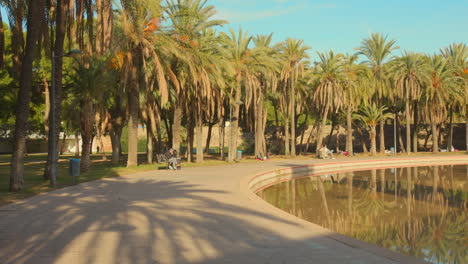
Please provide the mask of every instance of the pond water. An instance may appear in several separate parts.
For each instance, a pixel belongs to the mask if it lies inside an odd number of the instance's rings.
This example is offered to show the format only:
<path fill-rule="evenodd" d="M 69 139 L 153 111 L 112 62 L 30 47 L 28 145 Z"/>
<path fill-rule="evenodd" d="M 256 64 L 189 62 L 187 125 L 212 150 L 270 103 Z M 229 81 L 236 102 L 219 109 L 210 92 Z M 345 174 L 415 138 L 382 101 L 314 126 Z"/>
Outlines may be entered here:
<path fill-rule="evenodd" d="M 375 244 L 388 249 L 420 258 L 433 263 L 468 263 L 468 165 L 463 165 L 399 168 L 346 172 L 300 178 L 272 186 L 257 193 L 262 198 L 273 205 L 289 213 L 342 234 Z"/>

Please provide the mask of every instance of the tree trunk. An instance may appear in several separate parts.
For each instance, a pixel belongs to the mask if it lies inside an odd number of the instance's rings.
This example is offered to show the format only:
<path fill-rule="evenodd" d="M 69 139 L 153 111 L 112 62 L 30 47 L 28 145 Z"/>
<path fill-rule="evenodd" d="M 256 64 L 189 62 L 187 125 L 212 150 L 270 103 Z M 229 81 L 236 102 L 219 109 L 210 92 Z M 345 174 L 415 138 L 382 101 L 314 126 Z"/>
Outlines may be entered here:
<path fill-rule="evenodd" d="M 139 104 L 139 74 L 138 67 L 141 67 L 140 53 L 139 49 L 135 49 L 132 53 L 132 66 L 130 72 L 130 78 L 131 82 L 128 88 L 128 106 L 129 110 L 128 117 L 128 154 L 127 167 L 138 165 L 138 130 Z"/>
<path fill-rule="evenodd" d="M 414 117 L 413 134 L 413 152 L 416 153 L 418 152 L 418 115 L 418 107 L 417 102 L 414 102 L 413 107 L 414 105 Z"/>
<path fill-rule="evenodd" d="M 349 106 L 348 106 L 346 114 L 347 129 L 346 142 L 346 150 L 349 154 L 351 157 L 353 154 L 353 138 L 352 119 L 352 108 Z"/>
<path fill-rule="evenodd" d="M 232 118 L 230 126 L 231 131 L 230 144 L 230 151 L 228 159 L 231 162 L 237 159 L 236 155 L 237 151 L 237 141 L 239 124 L 239 120 L 240 104 L 239 104 L 241 97 L 241 86 L 240 82 L 238 82 L 235 97 L 235 103 L 231 102 L 233 111 L 232 116 Z"/>
<path fill-rule="evenodd" d="M 199 109 L 196 114 L 196 145 L 197 158 L 196 162 L 199 163 L 203 163 L 204 154 L 203 151 L 203 113 L 201 109 Z"/>
<path fill-rule="evenodd" d="M 357 132 L 359 136 L 360 140 L 363 150 L 364 153 L 368 153 L 369 152 L 367 147 L 365 138 L 364 137 L 362 132 L 362 128 L 358 126 L 357 127 Z"/>
<path fill-rule="evenodd" d="M 290 148 L 290 131 L 289 124 L 290 126 L 289 118 L 290 118 L 286 110 L 285 117 L 284 135 L 284 147 L 285 153 L 283 153 L 287 156 L 289 156 L 291 155 Z"/>
<path fill-rule="evenodd" d="M 172 148 L 176 150 L 178 154 L 180 153 L 181 133 L 182 111 L 182 107 L 179 101 L 179 99 L 175 106 L 176 107 L 174 111 L 173 121 L 172 132 Z"/>
<path fill-rule="evenodd" d="M 215 122 L 209 122 L 208 125 L 207 137 L 205 147 L 205 154 L 209 154 L 210 145 L 211 141 L 212 133 L 213 126 L 217 123 Z"/>
<path fill-rule="evenodd" d="M 331 144 L 331 141 L 336 125 L 333 121 L 332 124 L 332 126 L 330 132 L 328 136 L 327 142 L 327 146 L 328 148 Z"/>
<path fill-rule="evenodd" d="M 27 126 L 29 114 L 29 106 L 31 99 L 31 91 L 33 74 L 32 70 L 35 53 L 35 45 L 39 37 L 39 30 L 41 15 L 45 9 L 45 0 L 36 0 L 34 1 L 29 1 L 28 22 L 28 29 L 25 52 L 22 62 L 20 76 L 20 87 L 18 93 L 18 99 L 16 109 L 16 119 L 14 137 L 14 145 L 11 166 L 9 189 L 11 191 L 17 192 L 22 190 L 24 186 L 24 160 L 23 160 L 26 150 L 26 144 Z"/>
<path fill-rule="evenodd" d="M 80 171 L 85 172 L 89 170 L 90 166 L 90 156 L 91 152 L 94 122 L 94 108 L 93 103 L 89 100 L 83 101 L 82 110 L 80 116 L 81 131 L 82 139 L 82 153 L 80 167 Z"/>
<path fill-rule="evenodd" d="M 376 145 L 376 126 L 371 126 L 370 137 L 371 135 L 371 155 L 375 156 L 377 154 Z"/>
<path fill-rule="evenodd" d="M 79 157 L 80 153 L 79 140 L 79 133 L 77 132 L 75 132 L 75 157 Z"/>
<path fill-rule="evenodd" d="M 112 156 L 111 163 L 114 165 L 119 165 L 120 161 L 121 151 L 121 145 L 120 141 L 122 132 L 122 127 L 114 124 L 113 123 L 110 130 L 109 128 L 109 134 L 111 139 L 112 151 Z"/>
<path fill-rule="evenodd" d="M 187 145 L 187 161 L 190 163 L 194 162 L 193 161 L 193 147 L 194 137 L 194 133 L 193 116 L 191 116 L 188 121 L 187 124 L 187 141 L 186 139 Z"/>
<path fill-rule="evenodd" d="M 48 141 L 49 128 L 49 124 L 50 106 L 50 92 L 48 80 L 45 77 L 43 81 L 44 87 L 45 106 L 44 113 L 44 128 L 45 134 L 47 138 L 45 139 Z"/>
<path fill-rule="evenodd" d="M 385 153 L 385 120 L 381 120 L 379 124 L 380 132 L 379 134 L 380 138 L 380 153 L 383 154 Z"/>
<path fill-rule="evenodd" d="M 407 96 L 406 105 L 406 127 L 406 146 L 407 154 L 409 155 L 411 151 L 411 112 L 409 99 Z"/>
<path fill-rule="evenodd" d="M 322 123 L 321 124 L 318 135 L 316 149 L 316 154 L 318 155 L 320 149 L 322 144 L 325 131 L 325 129 L 330 105 L 327 103 L 323 115 Z"/>
<path fill-rule="evenodd" d="M 293 78 L 291 78 L 289 82 L 291 89 L 290 87 L 291 92 L 290 97 L 290 106 L 291 112 L 290 110 L 291 125 L 290 132 L 291 130 L 290 137 L 291 145 L 290 149 L 291 153 L 291 157 L 295 157 L 296 155 L 296 123 L 295 116 L 296 116 L 295 112 L 296 108 L 295 97 L 295 86 L 293 82 Z"/>
<path fill-rule="evenodd" d="M 453 106 L 450 107 L 450 112 L 449 117 L 450 115 L 449 122 L 449 133 L 447 143 L 448 141 L 447 147 L 448 151 L 452 152 L 453 142 Z"/>
<path fill-rule="evenodd" d="M 220 159 L 223 160 L 224 160 L 225 156 L 224 147 L 225 149 L 225 122 L 224 116 L 221 123 L 221 125 L 219 128 L 219 141 Z"/>
<path fill-rule="evenodd" d="M 436 124 L 435 119 L 434 115 L 431 119 L 432 138 L 432 151 L 433 153 L 437 153 L 439 152 L 439 148 L 438 139 L 439 138 L 437 128 L 437 122 Z"/>
<path fill-rule="evenodd" d="M 154 138 L 152 133 L 151 130 L 147 124 L 147 160 L 148 164 L 153 164 L 154 158 L 153 159 L 154 147 Z"/>

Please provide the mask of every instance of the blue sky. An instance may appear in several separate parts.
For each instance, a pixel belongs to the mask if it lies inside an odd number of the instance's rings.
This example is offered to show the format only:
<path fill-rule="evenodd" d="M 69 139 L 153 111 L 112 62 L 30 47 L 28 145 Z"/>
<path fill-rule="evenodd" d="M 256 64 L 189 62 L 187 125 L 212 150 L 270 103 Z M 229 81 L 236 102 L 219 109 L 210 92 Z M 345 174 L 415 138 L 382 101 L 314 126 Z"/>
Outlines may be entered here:
<path fill-rule="evenodd" d="M 395 53 L 399 55 L 403 50 L 428 53 L 433 53 L 453 42 L 468 42 L 468 0 L 424 0 L 373 0 L 333 0 L 329 1 L 299 0 L 209 0 L 210 4 L 214 5 L 218 11 L 217 17 L 230 21 L 229 27 L 247 29 L 253 35 L 274 33 L 274 41 L 280 41 L 290 37 L 304 40 L 306 44 L 312 48 L 312 55 L 317 51 L 323 52 L 332 49 L 337 52 L 354 53 L 354 48 L 358 46 L 363 38 L 368 37 L 371 32 L 380 32 L 392 39 L 396 39 L 400 50 Z"/>

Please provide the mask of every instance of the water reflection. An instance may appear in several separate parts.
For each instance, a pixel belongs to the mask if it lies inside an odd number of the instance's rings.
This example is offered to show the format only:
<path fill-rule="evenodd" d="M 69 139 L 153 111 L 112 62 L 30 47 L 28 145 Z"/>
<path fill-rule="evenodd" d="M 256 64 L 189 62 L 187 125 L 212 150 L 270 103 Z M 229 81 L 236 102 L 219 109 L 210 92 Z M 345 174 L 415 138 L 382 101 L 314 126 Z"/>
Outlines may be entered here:
<path fill-rule="evenodd" d="M 468 166 L 464 165 L 400 168 L 340 173 L 297 179 L 273 186 L 258 193 L 266 201 L 292 214 L 340 233 L 396 251 L 418 257 L 433 263 L 468 263 L 468 216 L 467 211 L 468 189 Z"/>

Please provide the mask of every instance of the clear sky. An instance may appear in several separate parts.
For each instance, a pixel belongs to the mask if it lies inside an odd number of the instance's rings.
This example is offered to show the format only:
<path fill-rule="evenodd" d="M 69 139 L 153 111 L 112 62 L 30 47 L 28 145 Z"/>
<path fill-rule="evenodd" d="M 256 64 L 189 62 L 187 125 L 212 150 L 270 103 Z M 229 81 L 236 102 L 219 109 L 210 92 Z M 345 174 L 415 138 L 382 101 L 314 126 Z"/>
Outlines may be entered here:
<path fill-rule="evenodd" d="M 218 11 L 217 18 L 228 20 L 230 24 L 224 27 L 232 27 L 236 29 L 241 26 L 253 35 L 274 33 L 274 41 L 280 41 L 290 37 L 304 40 L 306 44 L 312 48 L 312 55 L 317 51 L 323 52 L 332 49 L 337 52 L 354 53 L 354 48 L 358 46 L 363 38 L 368 37 L 372 32 L 382 33 L 392 39 L 397 40 L 397 44 L 401 49 L 395 53 L 398 55 L 404 50 L 427 53 L 433 53 L 453 42 L 461 42 L 468 43 L 468 0 L 370 0 L 332 0 L 328 1 L 310 0 L 209 0 L 210 4 L 214 5 Z"/>

